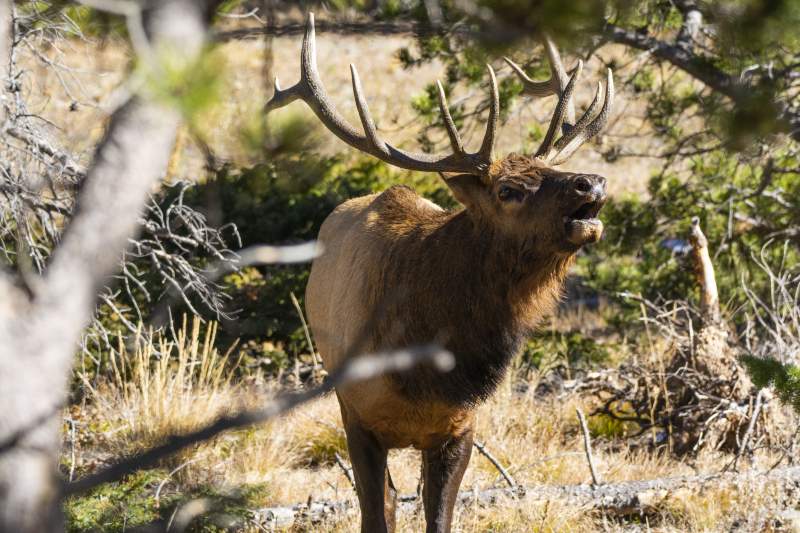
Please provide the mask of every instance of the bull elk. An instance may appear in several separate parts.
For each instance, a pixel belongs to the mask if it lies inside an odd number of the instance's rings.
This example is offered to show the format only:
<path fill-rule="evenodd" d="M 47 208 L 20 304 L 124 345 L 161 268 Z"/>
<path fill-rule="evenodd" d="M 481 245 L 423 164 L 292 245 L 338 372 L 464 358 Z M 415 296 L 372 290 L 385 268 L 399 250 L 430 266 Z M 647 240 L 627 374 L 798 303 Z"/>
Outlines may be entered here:
<path fill-rule="evenodd" d="M 555 94 L 559 99 L 542 144 L 532 156 L 512 154 L 496 161 L 492 156 L 500 109 L 495 72 L 487 64 L 491 93 L 488 121 L 480 149 L 468 153 L 451 117 L 442 86 L 438 84 L 440 109 L 452 149 L 450 154 L 412 153 L 380 139 L 367 105 L 356 69 L 351 65 L 352 85 L 363 134 L 355 129 L 337 112 L 326 93 L 316 65 L 313 13 L 308 20 L 301 53 L 301 81 L 283 90 L 277 81 L 267 112 L 301 98 L 331 132 L 351 146 L 403 169 L 438 172 L 463 209 L 448 212 L 403 186 L 394 186 L 383 192 L 346 201 L 324 220 L 319 237 L 327 252 L 314 261 L 305 295 L 308 317 L 325 365 L 330 371 L 341 364 L 360 335 L 363 350 L 375 352 L 439 341 L 456 356 L 456 366 L 446 375 L 424 366 L 404 375 L 392 375 L 337 389 L 361 512 L 361 529 L 365 532 L 394 531 L 396 493 L 387 468 L 388 449 L 412 446 L 422 451 L 424 508 L 428 531 L 449 532 L 454 502 L 472 450 L 474 411 L 493 392 L 529 330 L 557 303 L 565 275 L 579 248 L 600 238 L 604 227 L 597 216 L 606 199 L 606 180 L 598 175 L 560 171 L 555 169 L 604 126 L 611 111 L 614 92 L 611 70 L 604 91 L 598 82 L 597 94 L 585 113 L 575 123 L 572 95 L 582 68 L 581 62 L 568 74 L 553 43 L 545 40 L 552 78 L 543 82 L 532 81 L 514 62 L 505 59 L 522 81 L 526 94 L 541 97 Z"/>

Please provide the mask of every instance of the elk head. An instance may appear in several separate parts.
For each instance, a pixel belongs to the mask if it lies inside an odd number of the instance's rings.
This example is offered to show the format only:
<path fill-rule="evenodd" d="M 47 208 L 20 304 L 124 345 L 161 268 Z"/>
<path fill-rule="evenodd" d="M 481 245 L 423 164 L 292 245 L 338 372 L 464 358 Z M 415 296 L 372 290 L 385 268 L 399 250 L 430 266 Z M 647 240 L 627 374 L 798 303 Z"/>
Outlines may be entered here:
<path fill-rule="evenodd" d="M 608 120 L 614 96 L 612 73 L 608 70 L 602 105 L 599 111 L 602 85 L 599 81 L 594 101 L 575 123 L 572 96 L 582 69 L 582 61 L 568 74 L 553 43 L 544 39 L 551 71 L 551 79 L 541 82 L 532 81 L 520 67 L 508 58 L 504 59 L 522 80 L 525 94 L 540 97 L 556 94 L 558 101 L 546 134 L 538 150 L 532 155 L 511 154 L 500 160 L 493 160 L 493 149 L 499 114 L 498 88 L 493 68 L 487 64 L 491 95 L 486 130 L 479 149 L 474 154 L 466 150 L 450 113 L 443 87 L 437 81 L 440 109 L 452 150 L 449 154 L 413 153 L 393 146 L 379 137 L 368 107 L 355 66 L 350 66 L 356 105 L 363 129 L 363 134 L 351 126 L 337 111 L 328 98 L 317 70 L 313 13 L 309 15 L 301 55 L 301 77 L 299 83 L 282 90 L 276 77 L 273 96 L 266 106 L 266 112 L 285 106 L 298 98 L 305 101 L 328 129 L 349 145 L 400 168 L 439 173 L 479 229 L 517 241 L 525 255 L 570 255 L 585 244 L 597 241 L 602 236 L 603 224 L 596 218 L 606 198 L 604 178 L 596 175 L 565 172 L 554 168 L 567 160 L 581 145 L 599 132 Z"/>

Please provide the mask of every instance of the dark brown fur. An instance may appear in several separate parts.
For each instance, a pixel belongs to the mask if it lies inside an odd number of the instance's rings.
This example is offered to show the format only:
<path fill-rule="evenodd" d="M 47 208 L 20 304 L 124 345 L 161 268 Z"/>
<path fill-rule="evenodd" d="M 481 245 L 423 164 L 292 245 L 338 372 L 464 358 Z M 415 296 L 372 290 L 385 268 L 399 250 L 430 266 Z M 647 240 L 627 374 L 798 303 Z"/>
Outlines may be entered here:
<path fill-rule="evenodd" d="M 408 188 L 395 186 L 382 193 L 374 202 L 374 208 L 386 217 L 386 227 L 401 235 L 386 251 L 380 263 L 384 267 L 371 305 L 382 318 L 375 328 L 373 339 L 378 350 L 417 345 L 439 340 L 457 357 L 456 368 L 445 375 L 425 367 L 392 378 L 400 391 L 414 403 L 436 400 L 460 407 L 473 406 L 488 397 L 502 378 L 509 361 L 536 322 L 550 310 L 557 299 L 561 284 L 573 256 L 538 257 L 518 243 L 491 228 L 476 224 L 466 211 L 421 213 L 409 221 L 407 207 L 417 202 L 417 194 Z"/>

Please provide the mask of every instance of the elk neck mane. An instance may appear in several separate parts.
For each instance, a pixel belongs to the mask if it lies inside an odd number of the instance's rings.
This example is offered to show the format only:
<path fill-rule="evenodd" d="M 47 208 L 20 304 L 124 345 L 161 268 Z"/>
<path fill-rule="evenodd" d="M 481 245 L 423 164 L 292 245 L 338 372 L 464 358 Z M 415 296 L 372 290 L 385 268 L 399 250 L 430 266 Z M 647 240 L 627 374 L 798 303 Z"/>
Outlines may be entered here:
<path fill-rule="evenodd" d="M 383 247 L 382 272 L 374 272 L 370 305 L 378 317 L 375 333 L 376 349 L 400 348 L 435 341 L 441 342 L 455 354 L 457 363 L 454 370 L 442 376 L 425 367 L 391 378 L 402 393 L 412 400 L 438 400 L 457 405 L 473 405 L 487 398 L 502 379 L 511 357 L 519 350 L 526 335 L 557 304 L 567 270 L 572 261 L 572 255 L 537 257 L 531 243 L 514 243 L 464 210 L 446 211 L 436 208 L 406 187 L 394 186 L 375 199 L 376 218 L 390 237 Z"/>

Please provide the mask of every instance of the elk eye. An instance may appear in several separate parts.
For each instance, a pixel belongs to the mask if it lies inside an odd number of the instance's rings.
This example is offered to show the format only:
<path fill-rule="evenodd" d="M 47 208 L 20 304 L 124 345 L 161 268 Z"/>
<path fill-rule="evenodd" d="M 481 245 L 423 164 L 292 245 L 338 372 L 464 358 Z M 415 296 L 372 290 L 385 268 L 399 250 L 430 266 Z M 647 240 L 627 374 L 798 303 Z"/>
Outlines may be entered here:
<path fill-rule="evenodd" d="M 512 201 L 518 202 L 522 202 L 524 197 L 524 193 L 520 190 L 516 188 L 506 185 L 501 185 L 498 191 L 498 197 L 501 201 L 505 202 Z"/>

